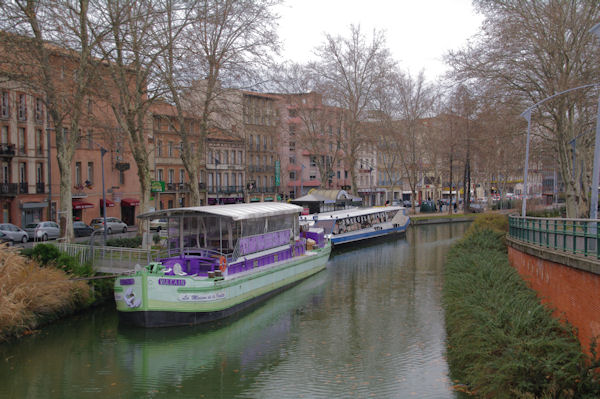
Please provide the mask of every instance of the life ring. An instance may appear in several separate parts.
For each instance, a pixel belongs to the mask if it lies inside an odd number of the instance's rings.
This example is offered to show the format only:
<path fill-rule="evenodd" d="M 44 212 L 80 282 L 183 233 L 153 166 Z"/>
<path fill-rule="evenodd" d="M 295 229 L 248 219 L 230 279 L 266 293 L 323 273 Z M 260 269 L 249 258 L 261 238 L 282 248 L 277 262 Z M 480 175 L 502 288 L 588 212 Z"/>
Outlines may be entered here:
<path fill-rule="evenodd" d="M 227 266 L 226 258 L 224 256 L 220 256 L 219 259 L 219 269 L 223 272 L 226 270 Z"/>

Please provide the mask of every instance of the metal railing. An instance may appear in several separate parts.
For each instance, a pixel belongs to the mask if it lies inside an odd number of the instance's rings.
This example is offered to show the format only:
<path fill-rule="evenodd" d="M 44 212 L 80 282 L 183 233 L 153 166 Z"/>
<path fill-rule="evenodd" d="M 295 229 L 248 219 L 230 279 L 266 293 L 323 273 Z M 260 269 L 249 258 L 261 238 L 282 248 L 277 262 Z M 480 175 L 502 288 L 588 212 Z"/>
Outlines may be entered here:
<path fill-rule="evenodd" d="M 600 236 L 598 227 L 600 227 L 600 220 L 584 219 L 550 218 L 524 217 L 516 215 L 509 215 L 509 236 L 514 239 L 538 246 L 567 253 L 600 259 L 600 247 L 598 243 Z"/>
<path fill-rule="evenodd" d="M 98 272 L 111 273 L 123 273 L 133 271 L 136 264 L 143 266 L 158 258 L 159 251 L 157 250 L 115 247 L 99 246 L 94 246 L 53 241 L 52 243 L 60 250 L 78 259 L 80 263 L 91 262 L 94 270 Z"/>

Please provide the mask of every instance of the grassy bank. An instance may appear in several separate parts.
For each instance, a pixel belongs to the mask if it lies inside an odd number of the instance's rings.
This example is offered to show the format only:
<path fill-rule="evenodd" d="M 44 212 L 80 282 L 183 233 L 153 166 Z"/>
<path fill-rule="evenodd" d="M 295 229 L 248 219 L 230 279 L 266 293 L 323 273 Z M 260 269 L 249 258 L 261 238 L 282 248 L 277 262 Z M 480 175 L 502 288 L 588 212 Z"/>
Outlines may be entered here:
<path fill-rule="evenodd" d="M 445 309 L 447 336 L 447 356 L 453 380 L 457 389 L 482 397 L 507 398 L 563 398 L 600 397 L 600 387 L 595 374 L 590 372 L 591 362 L 583 353 L 571 327 L 560 322 L 551 316 L 551 311 L 541 304 L 534 291 L 529 289 L 514 269 L 509 265 L 504 239 L 505 222 L 501 216 L 486 215 L 476 219 L 464 238 L 451 249 L 446 262 L 443 299 Z"/>
<path fill-rule="evenodd" d="M 89 265 L 81 265 L 73 258 L 60 252 L 52 245 L 40 244 L 33 250 L 27 251 L 27 256 L 20 253 L 17 249 L 4 246 L 0 246 L 0 312 L 0 342 L 29 333 L 38 327 L 104 301 L 112 296 L 112 279 L 90 280 L 78 280 L 77 278 L 91 277 L 94 273 Z"/>

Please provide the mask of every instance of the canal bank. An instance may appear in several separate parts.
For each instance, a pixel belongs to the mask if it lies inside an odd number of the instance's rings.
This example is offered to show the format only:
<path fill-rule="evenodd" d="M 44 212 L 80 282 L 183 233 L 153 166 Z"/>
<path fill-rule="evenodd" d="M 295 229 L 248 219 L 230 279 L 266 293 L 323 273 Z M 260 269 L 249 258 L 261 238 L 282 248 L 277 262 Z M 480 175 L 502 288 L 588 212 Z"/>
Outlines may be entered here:
<path fill-rule="evenodd" d="M 445 267 L 443 302 L 445 311 L 447 339 L 447 356 L 452 378 L 456 383 L 456 389 L 483 397 L 600 397 L 600 387 L 596 375 L 590 371 L 598 366 L 583 353 L 572 326 L 552 317 L 552 311 L 542 304 L 534 291 L 529 288 L 509 263 L 506 246 L 504 242 L 506 220 L 499 220 L 503 227 L 493 231 L 493 218 L 488 217 L 481 224 L 477 219 L 466 237 L 454 246 L 449 252 Z"/>
<path fill-rule="evenodd" d="M 120 326 L 113 307 L 105 307 L 77 315 L 45 327 L 40 333 L 0 347 L 0 381 L 0 397 L 56 398 L 73 397 L 99 398 L 104 397 L 205 398 L 289 398 L 374 397 L 397 398 L 455 398 L 445 357 L 445 340 L 444 313 L 441 303 L 444 259 L 450 246 L 462 236 L 468 223 L 453 223 L 410 227 L 405 238 L 397 238 L 340 249 L 332 254 L 326 269 L 236 318 L 204 326 L 158 329 L 133 329 Z"/>

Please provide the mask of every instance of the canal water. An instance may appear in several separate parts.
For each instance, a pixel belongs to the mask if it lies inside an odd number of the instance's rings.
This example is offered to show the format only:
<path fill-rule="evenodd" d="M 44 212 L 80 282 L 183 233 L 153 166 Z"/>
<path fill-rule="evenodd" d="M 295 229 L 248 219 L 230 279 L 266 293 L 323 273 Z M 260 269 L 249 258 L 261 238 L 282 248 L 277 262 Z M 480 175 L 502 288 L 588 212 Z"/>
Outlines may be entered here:
<path fill-rule="evenodd" d="M 450 245 L 463 234 L 468 225 L 462 223 L 410 227 L 405 239 L 388 239 L 334 251 L 325 270 L 237 317 L 205 326 L 152 329 L 126 328 L 119 326 L 116 313 L 111 306 L 53 324 L 33 335 L 9 344 L 0 345 L 0 398 L 369 398 L 455 398 L 444 354 L 445 329 L 441 297 L 444 258 Z"/>

